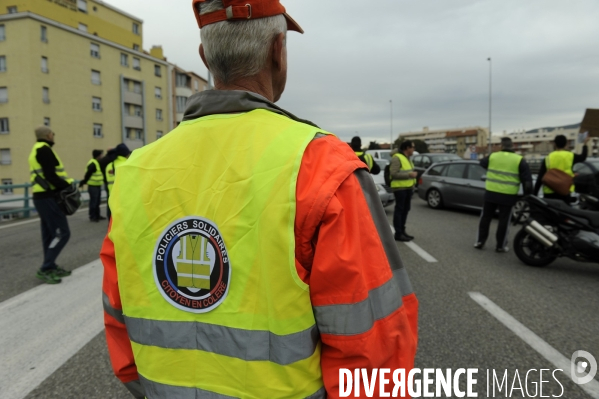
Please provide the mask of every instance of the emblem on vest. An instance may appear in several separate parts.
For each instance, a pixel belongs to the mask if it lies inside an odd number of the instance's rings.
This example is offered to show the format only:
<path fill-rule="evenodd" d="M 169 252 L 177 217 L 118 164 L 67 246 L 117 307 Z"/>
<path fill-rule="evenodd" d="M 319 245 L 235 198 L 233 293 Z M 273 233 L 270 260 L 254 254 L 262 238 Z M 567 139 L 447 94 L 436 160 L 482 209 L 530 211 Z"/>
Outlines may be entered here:
<path fill-rule="evenodd" d="M 179 220 L 173 223 L 162 232 L 156 245 L 153 258 L 154 277 L 159 290 L 164 298 L 172 305 L 182 310 L 195 313 L 204 313 L 212 310 L 221 304 L 227 295 L 230 282 L 231 269 L 227 250 L 221 234 L 215 223 L 204 218 L 190 216 Z"/>

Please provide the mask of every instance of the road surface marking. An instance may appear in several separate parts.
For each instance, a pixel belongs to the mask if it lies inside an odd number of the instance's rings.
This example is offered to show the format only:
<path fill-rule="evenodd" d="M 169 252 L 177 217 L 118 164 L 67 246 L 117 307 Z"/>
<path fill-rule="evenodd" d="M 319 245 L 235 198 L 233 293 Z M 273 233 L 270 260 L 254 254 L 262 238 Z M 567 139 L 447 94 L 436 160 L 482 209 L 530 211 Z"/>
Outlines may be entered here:
<path fill-rule="evenodd" d="M 409 242 L 403 242 L 403 243 L 415 252 L 421 257 L 425 260 L 430 263 L 433 263 L 438 262 L 435 258 L 424 250 L 419 246 L 410 240 Z M 391 225 L 390 225 L 392 232 L 395 233 L 395 228 Z"/>
<path fill-rule="evenodd" d="M 0 365 L 0 384 L 3 399 L 22 399 L 47 378 L 84 346 L 104 328 L 101 289 L 103 267 L 99 259 L 74 270 L 71 276 L 62 279 L 62 283 L 55 285 L 41 285 L 0 303 L 0 351 L 2 358 Z"/>
<path fill-rule="evenodd" d="M 475 292 L 468 292 L 469 296 L 521 339 L 535 350 L 558 369 L 562 369 L 564 374 L 570 378 L 571 361 L 533 332 L 510 315 L 481 293 Z M 599 381 L 593 380 L 588 383 L 578 386 L 594 399 L 599 399 Z"/>
<path fill-rule="evenodd" d="M 35 218 L 28 220 L 20 222 L 12 223 L 4 226 L 0 226 L 0 230 L 3 229 L 17 226 L 39 221 L 39 217 L 35 217 Z M 88 210 L 88 208 L 82 208 L 75 212 L 78 213 Z M 106 207 L 105 203 L 104 205 L 100 205 L 100 207 Z"/>

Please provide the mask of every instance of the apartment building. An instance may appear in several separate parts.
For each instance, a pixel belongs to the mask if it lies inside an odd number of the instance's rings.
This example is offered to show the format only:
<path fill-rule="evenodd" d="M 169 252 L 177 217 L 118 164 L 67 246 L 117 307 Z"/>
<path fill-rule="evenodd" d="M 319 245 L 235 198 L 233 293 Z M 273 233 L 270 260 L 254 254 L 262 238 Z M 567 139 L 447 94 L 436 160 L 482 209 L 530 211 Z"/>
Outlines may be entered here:
<path fill-rule="evenodd" d="M 29 181 L 28 156 L 35 139 L 33 131 L 38 125 L 49 125 L 56 133 L 56 149 L 71 177 L 81 179 L 93 149 L 109 149 L 124 141 L 132 150 L 154 141 L 169 131 L 172 125 L 170 99 L 168 94 L 172 91 L 169 66 L 160 50 L 153 49 L 153 55 L 143 51 L 142 31 L 143 21 L 102 1 L 95 0 L 0 0 L 0 183 L 22 184 Z"/>
<path fill-rule="evenodd" d="M 476 147 L 483 147 L 488 145 L 488 129 L 482 127 L 477 126 L 471 127 L 448 129 L 440 129 L 432 130 L 425 126 L 422 131 L 401 133 L 400 136 L 410 140 L 423 140 L 427 145 L 430 152 L 437 153 L 453 153 L 463 157 L 469 154 L 471 148 Z"/>
<path fill-rule="evenodd" d="M 190 96 L 198 92 L 203 91 L 208 89 L 208 84 L 207 80 L 193 72 L 186 71 L 172 63 L 171 67 L 172 71 L 173 90 L 172 93 L 172 107 L 174 114 L 172 127 L 175 128 L 183 119 L 184 112 L 187 106 L 187 101 Z"/>

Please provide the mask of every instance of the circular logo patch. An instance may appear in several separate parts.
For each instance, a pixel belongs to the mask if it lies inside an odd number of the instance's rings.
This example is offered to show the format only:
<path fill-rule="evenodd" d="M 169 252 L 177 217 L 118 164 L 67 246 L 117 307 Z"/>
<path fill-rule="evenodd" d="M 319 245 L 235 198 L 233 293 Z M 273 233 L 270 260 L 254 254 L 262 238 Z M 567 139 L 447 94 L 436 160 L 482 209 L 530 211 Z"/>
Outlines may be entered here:
<path fill-rule="evenodd" d="M 215 223 L 204 218 L 190 216 L 179 220 L 173 223 L 163 231 L 156 245 L 153 258 L 153 264 L 155 281 L 163 297 L 172 305 L 182 310 L 195 313 L 204 313 L 212 310 L 222 303 L 228 292 L 231 270 L 228 254 L 224 241 Z"/>

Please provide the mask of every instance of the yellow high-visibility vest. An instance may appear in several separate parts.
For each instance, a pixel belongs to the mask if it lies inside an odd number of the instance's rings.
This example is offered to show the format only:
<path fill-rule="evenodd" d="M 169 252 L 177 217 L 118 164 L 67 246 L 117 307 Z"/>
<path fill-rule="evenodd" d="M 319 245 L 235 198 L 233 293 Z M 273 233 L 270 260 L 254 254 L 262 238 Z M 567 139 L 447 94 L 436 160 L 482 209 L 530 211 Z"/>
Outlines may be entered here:
<path fill-rule="evenodd" d="M 402 153 L 397 153 L 393 155 L 400 160 L 401 166 L 401 170 L 405 172 L 414 172 L 414 166 L 410 159 L 409 159 Z M 391 180 L 391 188 L 410 188 L 414 186 L 416 182 L 416 179 L 407 179 L 403 180 Z"/>
<path fill-rule="evenodd" d="M 374 164 L 374 161 L 372 155 L 364 152 L 356 152 L 355 150 L 355 153 L 358 157 L 363 156 L 363 160 L 364 159 L 369 170 L 371 170 Z"/>
<path fill-rule="evenodd" d="M 325 398 L 320 362 L 320 341 L 307 286 L 296 272 L 294 230 L 297 177 L 305 148 L 320 129 L 259 108 L 247 113 L 213 115 L 182 123 L 159 141 L 136 150 L 118 170 L 118 176 L 109 200 L 112 213 L 111 239 L 114 243 L 122 308 L 140 379 L 146 391 L 157 397 L 191 397 L 288 398 Z"/>
<path fill-rule="evenodd" d="M 106 173 L 106 178 L 108 190 L 108 194 L 110 195 L 116 178 L 116 170 L 123 164 L 127 161 L 127 158 L 122 156 L 118 156 L 114 161 L 107 165 L 105 173 Z"/>
<path fill-rule="evenodd" d="M 571 151 L 561 150 L 551 152 L 545 159 L 545 162 L 547 170 L 552 169 L 557 169 L 564 172 L 570 176 L 574 176 L 573 170 L 572 170 L 574 162 L 574 155 Z M 543 189 L 544 194 L 551 194 L 555 192 L 544 184 Z M 573 184 L 570 188 L 570 192 L 574 192 L 575 188 Z"/>
<path fill-rule="evenodd" d="M 47 146 L 51 149 L 58 161 L 58 165 L 55 168 L 56 175 L 70 183 L 74 182 L 74 179 L 69 178 L 64 168 L 64 166 L 60 158 L 48 143 L 44 142 L 36 142 L 33 147 L 28 159 L 30 174 L 30 180 L 33 185 L 33 193 L 39 193 L 47 191 L 44 188 L 35 182 L 36 175 L 38 175 L 45 180 L 45 177 L 41 166 L 36 158 L 38 149 Z M 50 182 L 46 182 L 50 185 L 50 190 L 54 190 L 55 188 Z"/>
<path fill-rule="evenodd" d="M 102 172 L 99 163 L 96 159 L 91 159 L 88 163 L 86 167 L 87 168 L 91 163 L 95 164 L 96 170 L 91 176 L 88 181 L 87 184 L 90 186 L 102 186 L 104 182 L 104 180 Z"/>
<path fill-rule="evenodd" d="M 521 183 L 519 175 L 519 166 L 523 157 L 517 154 L 505 151 L 499 151 L 490 155 L 487 173 L 486 184 L 486 190 L 499 193 L 511 195 L 517 195 Z"/>

